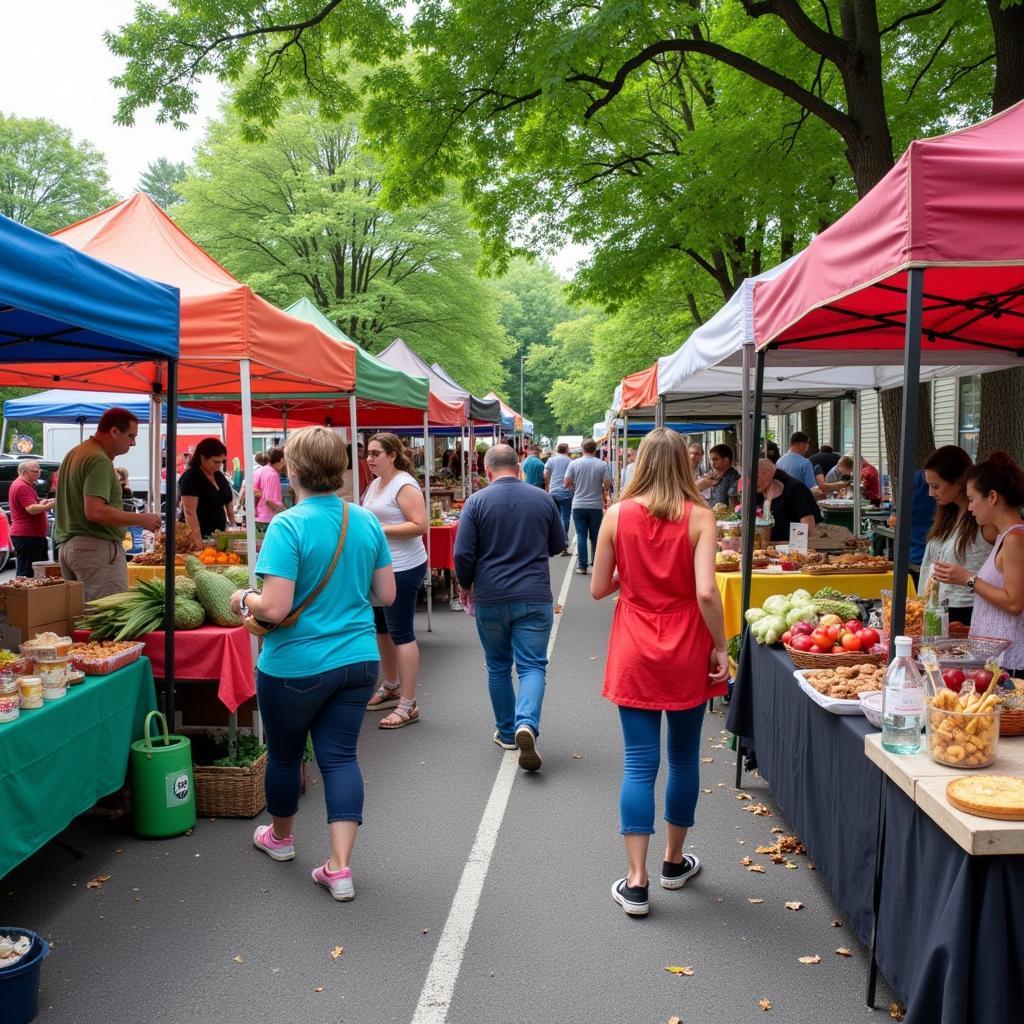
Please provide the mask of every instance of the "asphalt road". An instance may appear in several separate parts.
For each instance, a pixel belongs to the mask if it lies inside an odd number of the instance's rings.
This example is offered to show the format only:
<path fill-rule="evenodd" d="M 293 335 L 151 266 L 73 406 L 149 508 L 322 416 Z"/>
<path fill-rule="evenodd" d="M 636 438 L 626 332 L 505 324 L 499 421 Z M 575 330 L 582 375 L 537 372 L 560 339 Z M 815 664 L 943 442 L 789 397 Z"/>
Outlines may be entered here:
<path fill-rule="evenodd" d="M 651 888 L 652 911 L 646 919 L 629 919 L 610 899 L 610 884 L 626 870 L 616 819 L 621 749 L 615 709 L 599 696 L 612 604 L 591 601 L 585 578 L 572 576 L 554 647 L 540 741 L 545 766 L 535 777 L 516 770 L 515 755 L 495 748 L 481 654 L 470 617 L 442 608 L 435 612 L 433 633 L 418 616 L 423 658 L 420 724 L 388 734 L 368 715 L 360 751 L 367 784 L 366 815 L 353 862 L 356 900 L 336 905 L 308 876 L 327 853 L 319 784 L 304 796 L 296 825 L 297 860 L 276 864 L 251 847 L 252 820 L 201 820 L 191 836 L 144 842 L 131 836 L 128 822 L 89 816 L 78 819 L 62 838 L 85 852 L 81 861 L 52 843 L 0 882 L 0 920 L 35 928 L 54 944 L 43 974 L 41 1022 L 52 1024 L 200 1022 L 338 1024 L 526 1024 L 532 1022 L 663 1024 L 676 1015 L 686 1024 L 819 1021 L 838 1024 L 863 1020 L 867 959 L 805 857 L 793 856 L 796 870 L 773 864 L 753 848 L 776 840 L 772 827 L 789 831 L 761 779 L 747 777 L 745 801 L 732 788 L 734 757 L 726 747 L 720 708 L 706 717 L 699 820 L 687 843 L 703 859 L 704 871 L 680 892 Z M 554 589 L 561 589 L 569 559 L 552 559 Z M 749 873 L 740 861 L 748 854 L 766 870 Z M 656 835 L 649 867 L 656 873 L 661 853 Z M 764 803 L 772 817 L 747 812 L 753 803 Z M 878 1003 L 886 1011 L 891 995 L 883 984 Z M 100 888 L 87 889 L 87 880 L 109 874 Z M 798 957 L 818 954 L 817 965 L 800 965 Z M 673 966 L 692 968 L 692 975 L 669 973 Z"/>

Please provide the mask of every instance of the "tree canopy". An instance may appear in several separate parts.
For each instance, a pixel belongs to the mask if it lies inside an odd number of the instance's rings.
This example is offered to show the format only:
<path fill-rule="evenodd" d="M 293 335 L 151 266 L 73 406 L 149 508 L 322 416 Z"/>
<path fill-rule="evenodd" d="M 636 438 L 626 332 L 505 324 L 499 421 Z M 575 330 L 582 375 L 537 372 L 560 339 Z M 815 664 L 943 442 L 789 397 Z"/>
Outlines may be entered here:
<path fill-rule="evenodd" d="M 138 189 L 147 193 L 166 211 L 181 202 L 182 198 L 177 187 L 187 176 L 187 166 L 185 162 L 174 162 L 162 157 L 151 162 L 139 178 Z"/>
<path fill-rule="evenodd" d="M 90 215 L 117 201 L 109 188 L 105 157 L 88 142 L 75 142 L 70 131 L 49 120 L 21 118 L 0 114 L 0 213 L 14 220 L 47 233 Z"/>

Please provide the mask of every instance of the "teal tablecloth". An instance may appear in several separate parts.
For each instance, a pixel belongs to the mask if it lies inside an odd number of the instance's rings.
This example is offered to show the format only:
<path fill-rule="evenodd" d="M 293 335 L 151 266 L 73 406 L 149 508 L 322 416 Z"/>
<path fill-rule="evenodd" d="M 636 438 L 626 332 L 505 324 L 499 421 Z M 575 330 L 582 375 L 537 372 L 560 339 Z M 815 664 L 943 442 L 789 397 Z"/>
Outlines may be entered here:
<path fill-rule="evenodd" d="M 130 742 L 141 737 L 145 714 L 156 707 L 154 681 L 149 659 L 144 658 L 109 675 L 87 676 L 83 684 L 70 688 L 66 697 L 34 710 L 22 711 L 17 720 L 0 726 L 0 877 L 22 862 L 101 798 L 123 786 L 128 763 Z"/>

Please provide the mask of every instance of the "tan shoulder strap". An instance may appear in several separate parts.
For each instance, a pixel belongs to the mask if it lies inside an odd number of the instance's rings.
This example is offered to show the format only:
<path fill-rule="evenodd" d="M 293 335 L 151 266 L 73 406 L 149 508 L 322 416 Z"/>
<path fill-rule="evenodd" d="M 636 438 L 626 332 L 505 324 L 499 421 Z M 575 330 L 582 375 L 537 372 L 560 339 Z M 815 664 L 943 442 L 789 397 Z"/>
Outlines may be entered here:
<path fill-rule="evenodd" d="M 302 613 L 316 598 L 323 590 L 329 581 L 340 559 L 344 546 L 347 533 L 349 513 L 349 503 L 343 500 L 343 513 L 339 538 L 333 559 L 327 571 L 319 583 L 307 596 L 298 607 L 279 623 L 279 627 L 288 627 L 294 625 Z"/>

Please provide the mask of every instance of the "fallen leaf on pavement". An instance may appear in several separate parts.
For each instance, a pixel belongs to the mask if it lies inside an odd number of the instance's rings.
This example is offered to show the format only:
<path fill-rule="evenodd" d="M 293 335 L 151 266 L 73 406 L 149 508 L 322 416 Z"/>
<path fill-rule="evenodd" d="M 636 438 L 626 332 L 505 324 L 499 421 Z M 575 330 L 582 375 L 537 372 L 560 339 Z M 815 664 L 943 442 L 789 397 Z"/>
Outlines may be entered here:
<path fill-rule="evenodd" d="M 849 949 L 845 947 L 840 947 L 835 950 L 835 952 L 838 956 L 845 957 L 853 957 L 853 952 Z"/>
<path fill-rule="evenodd" d="M 86 886 L 89 889 L 99 889 L 106 881 L 110 880 L 111 876 L 107 875 L 100 875 L 87 881 Z"/>
<path fill-rule="evenodd" d="M 668 1019 L 667 1024 L 683 1024 L 682 1020 L 678 1016 L 674 1016 Z"/>
<path fill-rule="evenodd" d="M 421 928 L 421 934 L 425 935 L 429 933 L 427 928 L 423 928 L 422 930 Z"/>
<path fill-rule="evenodd" d="M 578 752 L 574 752 L 570 755 L 572 759 L 582 759 L 583 755 L 583 754 Z"/>
<path fill-rule="evenodd" d="M 784 834 L 784 829 L 780 827 L 776 826 L 771 829 L 771 834 Z"/>
<path fill-rule="evenodd" d="M 713 791 L 710 789 L 705 788 L 701 790 L 702 793 L 707 794 L 711 794 Z"/>
<path fill-rule="evenodd" d="M 752 904 L 762 904 L 765 902 L 763 898 L 753 898 L 747 897 L 747 901 Z"/>
<path fill-rule="evenodd" d="M 237 955 L 233 958 L 233 962 L 238 964 L 242 964 L 245 962 L 242 956 Z"/>
<path fill-rule="evenodd" d="M 554 605 L 554 614 L 561 614 L 564 607 L 560 604 Z"/>
<path fill-rule="evenodd" d="M 749 801 L 753 799 L 749 794 L 743 793 L 736 794 L 736 799 L 739 801 Z"/>
<path fill-rule="evenodd" d="M 905 1010 L 904 1008 L 900 1003 L 894 1002 L 890 1004 L 889 1015 L 891 1019 L 898 1022 L 904 1020 Z"/>
<path fill-rule="evenodd" d="M 690 976 L 694 976 L 694 968 L 689 966 L 667 966 L 664 971 L 677 975 Z"/>
<path fill-rule="evenodd" d="M 820 963 L 822 959 L 820 955 L 815 954 L 815 955 L 802 956 L 798 958 L 800 963 L 808 965 L 812 965 Z"/>
<path fill-rule="evenodd" d="M 843 921 L 839 919 L 832 919 L 831 926 L 835 928 L 843 927 Z"/>
<path fill-rule="evenodd" d="M 751 803 L 750 805 L 743 808 L 746 811 L 762 817 L 773 817 L 773 812 L 767 806 L 761 803 Z"/>
<path fill-rule="evenodd" d="M 765 868 L 759 865 L 755 864 L 748 867 L 747 870 L 751 872 L 758 873 L 765 873 Z"/>
<path fill-rule="evenodd" d="M 713 757 L 705 757 L 701 758 L 701 762 L 705 764 L 709 764 L 713 763 L 714 759 Z"/>
<path fill-rule="evenodd" d="M 337 945 L 332 949 L 330 954 L 332 958 L 336 960 L 343 955 L 344 951 L 343 946 Z"/>
<path fill-rule="evenodd" d="M 761 998 L 758 1003 L 759 1008 L 764 1011 L 772 1010 L 772 1004 L 767 998 Z"/>
<path fill-rule="evenodd" d="M 317 993 L 322 993 L 324 990 L 323 986 L 319 986 L 314 988 L 314 992 Z"/>
<path fill-rule="evenodd" d="M 798 901 L 788 901 L 784 903 L 786 909 L 794 911 L 800 911 L 804 906 L 803 902 Z"/>
<path fill-rule="evenodd" d="M 746 856 L 741 859 L 740 864 L 744 866 L 748 866 L 753 863 L 752 859 L 748 856 Z"/>

